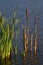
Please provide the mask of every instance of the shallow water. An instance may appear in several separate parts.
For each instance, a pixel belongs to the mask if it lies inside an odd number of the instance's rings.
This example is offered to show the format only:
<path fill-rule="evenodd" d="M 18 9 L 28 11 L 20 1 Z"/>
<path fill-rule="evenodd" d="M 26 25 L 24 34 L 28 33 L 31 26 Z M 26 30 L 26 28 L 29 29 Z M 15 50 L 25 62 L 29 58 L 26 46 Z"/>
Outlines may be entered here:
<path fill-rule="evenodd" d="M 10 15 L 10 11 L 13 12 L 14 8 L 16 8 L 17 7 L 18 9 L 17 9 L 17 17 L 20 17 L 19 29 L 20 28 L 20 35 L 19 34 L 18 49 L 20 51 L 21 49 L 23 49 L 23 42 L 22 42 L 22 29 L 21 28 L 22 28 L 22 22 L 23 24 L 27 25 L 27 23 L 26 23 L 25 11 L 27 6 L 28 7 L 28 12 L 29 12 L 29 27 L 30 27 L 30 33 L 34 33 L 34 17 L 37 15 L 37 35 L 38 35 L 38 48 L 37 48 L 37 54 L 36 54 L 36 63 L 34 63 L 34 55 L 32 51 L 32 60 L 30 59 L 31 56 L 30 56 L 31 54 L 28 52 L 28 54 L 25 60 L 25 58 L 23 58 L 18 54 L 16 58 L 14 55 L 12 55 L 12 59 L 7 61 L 7 63 L 0 61 L 1 65 L 3 65 L 2 63 L 4 63 L 4 65 L 36 65 L 37 64 L 37 65 L 42 65 L 43 64 L 43 0 L 0 0 L 0 10 L 3 14 L 4 15 L 9 18 Z M 13 41 L 13 46 L 16 43 Z M 12 14 L 13 15 L 13 13 Z M 33 51 L 34 51 L 34 50 Z M 8 64 L 7 64 L 8 63 Z"/>

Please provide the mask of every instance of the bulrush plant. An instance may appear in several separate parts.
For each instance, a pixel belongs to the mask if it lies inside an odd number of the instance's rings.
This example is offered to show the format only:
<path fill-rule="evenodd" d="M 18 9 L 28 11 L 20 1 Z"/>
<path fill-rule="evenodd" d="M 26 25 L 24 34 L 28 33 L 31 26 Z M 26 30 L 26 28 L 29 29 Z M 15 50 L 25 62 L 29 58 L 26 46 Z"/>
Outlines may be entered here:
<path fill-rule="evenodd" d="M 32 38 L 33 34 L 31 34 L 30 37 L 30 53 L 32 53 Z"/>
<path fill-rule="evenodd" d="M 24 56 L 25 54 L 26 52 L 27 54 L 28 48 L 28 36 L 26 32 L 26 26 L 24 26 L 23 33 L 23 40 L 24 52 L 25 50 Z"/>
<path fill-rule="evenodd" d="M 36 18 L 35 16 L 35 20 L 34 31 L 34 54 L 36 54 L 37 44 L 37 27 Z"/>
<path fill-rule="evenodd" d="M 36 24 L 37 20 L 36 22 L 37 17 L 35 17 L 35 21 L 34 32 L 34 62 L 36 62 L 36 58 L 37 46 L 37 22 Z"/>
<path fill-rule="evenodd" d="M 14 16 L 12 17 L 10 22 L 12 23 L 10 25 L 8 20 L 9 19 L 7 19 L 3 16 L 1 14 L 0 19 L 0 55 L 2 59 L 9 58 L 10 58 L 10 54 L 12 49 L 12 41 L 14 36 L 15 28 L 15 23 L 18 23 L 18 19 L 16 19 L 16 10 L 14 10 Z"/>

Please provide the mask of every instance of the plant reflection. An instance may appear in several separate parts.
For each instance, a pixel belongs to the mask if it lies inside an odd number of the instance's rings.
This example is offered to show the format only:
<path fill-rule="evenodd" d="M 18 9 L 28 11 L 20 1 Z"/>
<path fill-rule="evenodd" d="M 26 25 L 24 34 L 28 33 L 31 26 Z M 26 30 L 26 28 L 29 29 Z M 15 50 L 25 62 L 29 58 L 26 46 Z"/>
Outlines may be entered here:
<path fill-rule="evenodd" d="M 32 63 L 32 52 L 30 52 L 30 63 Z"/>
<path fill-rule="evenodd" d="M 23 58 L 23 65 L 26 65 L 27 61 L 28 52 L 27 54 L 26 52 L 26 54 Z"/>
<path fill-rule="evenodd" d="M 8 60 L 2 60 L 1 65 L 11 65 L 11 61 L 7 59 Z"/>
<path fill-rule="evenodd" d="M 36 54 L 34 54 L 34 61 L 35 65 L 37 61 L 36 58 Z"/>

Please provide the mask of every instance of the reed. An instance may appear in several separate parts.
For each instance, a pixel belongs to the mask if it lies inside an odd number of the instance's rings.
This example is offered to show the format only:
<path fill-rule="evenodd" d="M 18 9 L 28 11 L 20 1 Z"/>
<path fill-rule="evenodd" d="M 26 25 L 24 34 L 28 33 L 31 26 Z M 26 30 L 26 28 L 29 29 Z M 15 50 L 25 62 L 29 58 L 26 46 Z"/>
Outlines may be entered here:
<path fill-rule="evenodd" d="M 31 33 L 30 38 L 30 53 L 32 53 L 32 37 L 33 35 Z"/>
<path fill-rule="evenodd" d="M 35 22 L 34 33 L 34 61 L 36 64 L 36 58 L 37 46 L 37 25 L 36 21 L 37 17 L 35 17 Z"/>
<path fill-rule="evenodd" d="M 37 46 L 37 34 L 34 40 L 34 63 L 36 63 L 36 58 Z"/>
<path fill-rule="evenodd" d="M 26 32 L 26 26 L 24 26 L 23 33 L 23 44 L 25 52 L 29 51 L 28 50 L 28 36 Z"/>
<path fill-rule="evenodd" d="M 2 20 L 0 21 L 0 24 L 1 24 L 1 38 L 0 39 L 1 42 L 0 44 L 1 45 L 1 48 L 0 49 L 1 49 L 1 55 L 3 60 L 5 57 L 7 57 L 7 55 L 10 55 L 10 49 L 12 44 L 12 35 L 10 35 L 10 33 L 9 33 L 11 31 L 9 30 L 9 24 L 6 24 L 6 26 L 5 26 L 5 22 L 3 22 L 4 19 L 3 19 L 3 17 L 2 17 Z M 1 22 L 2 21 L 2 22 Z"/>
<path fill-rule="evenodd" d="M 34 55 L 36 55 L 37 45 L 37 34 L 34 40 Z"/>
<path fill-rule="evenodd" d="M 18 28 L 19 20 L 20 20 L 18 17 L 17 19 L 15 18 L 14 33 L 15 33 L 15 43 L 17 43 L 15 44 L 14 48 L 13 47 L 14 55 L 17 55 L 18 54 L 18 37 L 19 37 L 19 32 L 20 32 L 20 29 Z M 15 12 L 16 15 L 16 12 Z M 14 17 L 15 17 L 15 16 Z"/>
<path fill-rule="evenodd" d="M 10 55 L 12 47 L 12 42 L 14 35 L 15 28 L 14 30 L 15 26 L 15 21 L 17 23 L 19 19 L 16 19 L 16 10 L 14 10 L 14 16 L 12 17 L 10 22 L 12 23 L 10 25 L 8 20 L 9 19 L 7 19 L 3 16 L 1 14 L 0 19 L 0 54 L 1 52 L 0 56 L 3 58 L 1 59 L 5 59 L 5 57 L 8 58 L 10 58 Z"/>
<path fill-rule="evenodd" d="M 35 16 L 35 21 L 34 32 L 34 54 L 36 54 L 37 44 L 37 27 L 36 18 Z"/>

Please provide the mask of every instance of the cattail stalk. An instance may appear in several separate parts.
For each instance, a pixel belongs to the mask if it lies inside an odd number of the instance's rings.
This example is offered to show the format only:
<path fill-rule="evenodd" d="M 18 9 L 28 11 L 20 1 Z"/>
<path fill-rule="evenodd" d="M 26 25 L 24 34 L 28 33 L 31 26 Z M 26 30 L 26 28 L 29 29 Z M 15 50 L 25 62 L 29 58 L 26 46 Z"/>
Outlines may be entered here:
<path fill-rule="evenodd" d="M 28 48 L 28 37 L 26 31 L 26 26 L 24 26 L 23 35 L 23 44 L 25 52 L 27 52 Z"/>
<path fill-rule="evenodd" d="M 34 53 L 36 56 L 37 45 L 37 34 L 34 40 Z"/>
<path fill-rule="evenodd" d="M 35 37 L 34 46 L 34 61 L 36 64 L 36 57 L 37 45 L 37 36 Z"/>
<path fill-rule="evenodd" d="M 37 44 L 37 28 L 36 17 L 35 18 L 35 24 L 34 35 L 34 60 L 36 63 L 36 56 Z"/>
<path fill-rule="evenodd" d="M 30 36 L 30 52 L 32 52 L 32 33 Z"/>
<path fill-rule="evenodd" d="M 36 55 L 37 43 L 37 28 L 36 17 L 35 18 L 35 24 L 34 35 L 34 52 Z"/>

